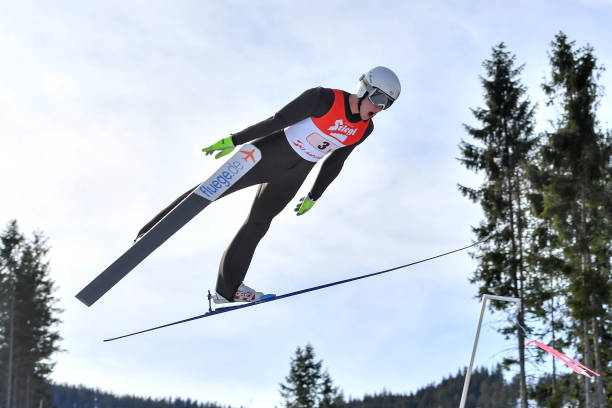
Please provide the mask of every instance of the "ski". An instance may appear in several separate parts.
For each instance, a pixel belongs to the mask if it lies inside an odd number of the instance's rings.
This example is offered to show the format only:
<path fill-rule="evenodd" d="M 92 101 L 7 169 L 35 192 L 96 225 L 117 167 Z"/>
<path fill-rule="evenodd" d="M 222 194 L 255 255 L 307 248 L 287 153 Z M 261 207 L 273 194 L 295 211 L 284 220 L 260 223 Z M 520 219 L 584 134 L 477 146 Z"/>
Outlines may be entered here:
<path fill-rule="evenodd" d="M 217 199 L 261 160 L 261 153 L 258 148 L 249 144 L 244 145 L 213 174 L 210 178 L 203 182 L 169 212 L 117 259 L 103 271 L 77 294 L 76 298 L 89 307 L 93 304 L 132 270 L 149 255 L 211 203 Z"/>
<path fill-rule="evenodd" d="M 429 261 L 434 259 L 439 258 L 471 248 L 491 238 L 487 237 L 470 245 L 403 265 L 388 269 L 333 282 L 312 287 L 276 296 L 264 298 L 257 301 L 245 303 L 241 303 L 234 306 L 225 306 L 212 310 L 210 302 L 210 292 L 209 295 L 209 311 L 203 314 L 139 331 L 124 335 L 103 340 L 104 342 L 108 342 L 125 338 L 168 327 L 224 313 L 255 306 L 270 302 L 279 300 L 343 284 L 350 282 L 375 276 Z"/>

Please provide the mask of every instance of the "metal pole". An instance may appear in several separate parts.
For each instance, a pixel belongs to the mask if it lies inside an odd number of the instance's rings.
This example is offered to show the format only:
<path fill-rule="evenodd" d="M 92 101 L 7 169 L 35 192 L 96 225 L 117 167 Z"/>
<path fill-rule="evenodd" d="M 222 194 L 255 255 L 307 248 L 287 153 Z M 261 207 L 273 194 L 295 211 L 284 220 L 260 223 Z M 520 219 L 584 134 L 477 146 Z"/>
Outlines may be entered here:
<path fill-rule="evenodd" d="M 517 310 L 520 305 L 520 299 L 518 298 L 507 297 L 492 295 L 485 294 L 482 298 L 482 304 L 477 328 L 471 357 L 469 366 L 467 371 L 465 380 L 461 399 L 459 408 L 464 408 L 466 402 L 470 379 L 474 360 L 478 342 L 479 338 L 480 330 L 485 309 L 486 309 L 486 303 L 487 299 L 512 302 L 517 302 Z"/>
<path fill-rule="evenodd" d="M 520 299 L 518 298 L 501 296 L 487 294 L 483 296 L 487 297 L 487 299 L 511 302 L 515 302 L 519 304 L 520 304 Z"/>
<path fill-rule="evenodd" d="M 463 389 L 459 408 L 464 408 L 465 406 L 470 379 L 474 360 L 478 342 L 482 320 L 486 305 L 487 296 L 483 294 L 481 305 L 481 309 L 474 342 L 473 349 L 469 366 L 467 371 Z"/>

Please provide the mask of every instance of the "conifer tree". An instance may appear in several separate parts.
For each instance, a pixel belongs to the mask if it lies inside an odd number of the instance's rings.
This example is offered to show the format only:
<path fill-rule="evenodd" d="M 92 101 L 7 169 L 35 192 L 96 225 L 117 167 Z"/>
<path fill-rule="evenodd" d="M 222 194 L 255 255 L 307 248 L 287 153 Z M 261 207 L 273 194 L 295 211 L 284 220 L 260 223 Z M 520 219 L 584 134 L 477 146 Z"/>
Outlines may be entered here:
<path fill-rule="evenodd" d="M 490 237 L 473 255 L 479 264 L 470 282 L 479 284 L 479 295 L 487 293 L 522 298 L 518 319 L 525 327 L 525 312 L 528 305 L 526 268 L 528 225 L 528 206 L 527 199 L 528 187 L 525 175 L 525 164 L 535 142 L 533 134 L 535 108 L 525 96 L 526 90 L 518 78 L 523 68 L 515 66 L 516 57 L 509 52 L 503 42 L 492 49 L 492 57 L 483 63 L 487 76 L 480 79 L 484 90 L 485 107 L 472 109 L 473 116 L 482 124 L 480 128 L 464 125 L 465 129 L 480 145 L 462 141 L 460 145 L 461 155 L 460 160 L 468 169 L 483 173 L 485 181 L 478 189 L 459 185 L 459 189 L 463 194 L 481 205 L 485 218 L 478 226 L 473 228 L 478 240 Z M 523 333 L 513 326 L 502 329 L 507 335 L 516 329 L 519 353 L 520 385 L 521 408 L 527 408 L 527 390 L 525 372 L 525 341 Z M 501 304 L 492 302 L 493 307 L 505 307 Z"/>
<path fill-rule="evenodd" d="M 285 379 L 286 383 L 280 383 L 280 391 L 281 395 L 284 399 L 284 408 L 339 408 L 344 406 L 344 401 L 341 393 L 338 388 L 333 386 L 332 380 L 327 371 L 321 372 L 322 360 L 316 361 L 312 345 L 308 344 L 303 349 L 298 347 L 296 351 L 295 356 L 291 361 L 290 373 Z"/>
<path fill-rule="evenodd" d="M 296 351 L 295 356 L 291 361 L 290 373 L 285 379 L 287 384 L 280 384 L 281 390 L 280 392 L 284 399 L 286 408 L 314 408 L 317 400 L 317 386 L 320 378 L 321 362 L 315 361 L 313 348 L 309 343 L 303 350 L 299 346 Z"/>
<path fill-rule="evenodd" d="M 611 212 L 610 205 L 612 197 L 609 190 L 611 144 L 609 138 L 597 129 L 596 111 L 601 92 L 597 82 L 602 69 L 597 64 L 592 47 L 575 48 L 575 43 L 568 41 L 567 36 L 562 32 L 555 36 L 550 54 L 551 79 L 542 86 L 549 99 L 549 103 L 560 107 L 562 114 L 556 123 L 553 131 L 546 134 L 546 140 L 541 152 L 541 171 L 547 173 L 539 178 L 546 181 L 541 187 L 543 206 L 542 216 L 552 220 L 552 225 L 559 238 L 564 260 L 564 275 L 570 295 L 566 298 L 573 320 L 569 338 L 582 340 L 576 346 L 583 352 L 583 360 L 586 365 L 595 363 L 596 370 L 605 370 L 602 361 L 602 336 L 609 321 L 610 278 Z M 595 402 L 600 408 L 606 406 L 603 378 L 598 378 L 595 401 L 593 401 L 591 383 L 585 377 L 583 389 L 585 407 L 591 408 Z"/>
<path fill-rule="evenodd" d="M 48 376 L 54 366 L 49 357 L 58 349 L 59 334 L 54 327 L 58 322 L 56 315 L 60 311 L 54 307 L 55 301 L 53 296 L 54 284 L 50 278 L 46 258 L 48 250 L 44 237 L 39 233 L 34 233 L 32 239 L 27 239 L 19 232 L 16 221 L 12 221 L 0 238 L 0 292 L 2 296 L 0 302 L 0 365 L 2 367 L 0 391 L 5 408 L 37 406 L 41 399 L 46 400 L 48 406 L 50 401 Z"/>

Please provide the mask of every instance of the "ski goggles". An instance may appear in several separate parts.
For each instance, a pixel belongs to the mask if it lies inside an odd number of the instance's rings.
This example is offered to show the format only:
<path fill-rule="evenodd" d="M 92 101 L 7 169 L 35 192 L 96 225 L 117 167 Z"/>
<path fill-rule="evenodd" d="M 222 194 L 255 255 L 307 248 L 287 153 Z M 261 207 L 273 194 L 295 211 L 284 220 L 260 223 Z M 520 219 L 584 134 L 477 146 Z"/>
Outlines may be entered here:
<path fill-rule="evenodd" d="M 374 87 L 372 92 L 368 92 L 368 98 L 373 105 L 381 107 L 384 110 L 390 107 L 394 103 L 394 99 L 389 96 L 379 89 Z"/>

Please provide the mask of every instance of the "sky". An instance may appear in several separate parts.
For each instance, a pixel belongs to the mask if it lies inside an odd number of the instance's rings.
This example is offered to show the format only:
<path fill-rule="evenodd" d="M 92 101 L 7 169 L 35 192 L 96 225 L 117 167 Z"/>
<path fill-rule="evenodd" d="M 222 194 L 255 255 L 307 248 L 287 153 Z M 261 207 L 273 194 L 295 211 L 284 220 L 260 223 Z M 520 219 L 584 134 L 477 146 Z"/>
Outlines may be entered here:
<path fill-rule="evenodd" d="M 23 1 L 0 0 L 0 184 L 0 227 L 15 218 L 24 234 L 41 231 L 49 238 L 51 276 L 56 283 L 61 317 L 62 352 L 54 355 L 53 381 L 95 387 L 119 394 L 188 398 L 254 408 L 272 407 L 282 402 L 278 391 L 297 347 L 310 344 L 346 397 L 358 398 L 384 390 L 409 394 L 468 365 L 480 306 L 476 287 L 467 281 L 477 266 L 467 251 L 376 277 L 108 343 L 102 339 L 201 314 L 207 310 L 206 291 L 214 288 L 220 256 L 247 215 L 256 189 L 252 187 L 215 202 L 156 251 L 90 309 L 73 296 L 129 247 L 139 228 L 186 189 L 207 178 L 220 164 L 200 149 L 271 115 L 307 88 L 322 86 L 354 91 L 360 74 L 379 64 L 393 69 L 402 81 L 402 94 L 392 108 L 375 117 L 376 130 L 348 159 L 341 174 L 307 215 L 295 217 L 292 202 L 275 220 L 257 250 L 245 282 L 259 290 L 280 294 L 404 264 L 473 243 L 472 228 L 482 217 L 479 207 L 458 193 L 457 184 L 477 186 L 480 178 L 460 166 L 458 144 L 467 137 L 462 124 L 476 125 L 469 109 L 484 105 L 479 77 L 493 46 L 503 41 L 524 67 L 521 79 L 532 102 L 538 104 L 537 131 L 546 130 L 555 110 L 547 107 L 540 86 L 549 73 L 547 52 L 556 33 L 562 31 L 579 46 L 591 44 L 601 65 L 612 68 L 612 1 L 387 1 L 383 3 L 356 1 Z M 516 341 L 497 334 L 505 316 L 486 313 L 475 364 L 491 368 L 504 357 L 517 355 Z M 602 128 L 611 128 L 612 105 L 605 95 L 599 110 Z M 308 193 L 320 166 L 316 166 L 293 201 Z M 602 73 L 600 84 L 612 90 L 610 71 Z M 543 374 L 548 367 L 528 364 L 529 374 Z"/>

